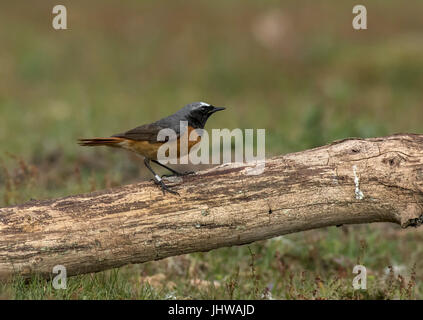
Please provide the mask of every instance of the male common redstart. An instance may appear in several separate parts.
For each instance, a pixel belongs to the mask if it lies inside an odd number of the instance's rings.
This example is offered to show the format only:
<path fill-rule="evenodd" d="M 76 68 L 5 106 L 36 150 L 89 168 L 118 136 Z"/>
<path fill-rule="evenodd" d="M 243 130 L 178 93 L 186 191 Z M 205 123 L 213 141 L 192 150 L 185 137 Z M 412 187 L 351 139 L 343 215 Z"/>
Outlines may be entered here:
<path fill-rule="evenodd" d="M 216 107 L 204 102 L 195 102 L 187 105 L 175 113 L 167 117 L 152 123 L 139 126 L 124 133 L 114 135 L 108 138 L 79 139 L 79 144 L 83 146 L 105 146 L 122 148 L 136 153 L 144 157 L 144 164 L 154 176 L 155 183 L 160 186 L 163 192 L 167 191 L 171 193 L 178 194 L 177 192 L 170 189 L 154 171 L 150 165 L 151 161 L 169 170 L 174 174 L 179 176 L 188 174 L 190 173 L 181 173 L 159 162 L 157 158 L 157 151 L 166 141 L 158 141 L 157 136 L 161 129 L 172 129 L 176 134 L 177 140 L 175 141 L 177 149 L 177 159 L 187 154 L 181 153 L 180 142 L 181 138 L 186 138 L 185 133 L 189 138 L 192 130 L 199 129 L 203 129 L 208 119 L 212 114 L 226 108 L 220 107 Z M 200 142 L 201 137 L 199 134 L 194 142 L 188 139 L 188 147 L 187 153 L 189 153 L 194 145 Z M 181 132 L 181 121 L 186 121 L 188 125 L 186 132 Z"/>

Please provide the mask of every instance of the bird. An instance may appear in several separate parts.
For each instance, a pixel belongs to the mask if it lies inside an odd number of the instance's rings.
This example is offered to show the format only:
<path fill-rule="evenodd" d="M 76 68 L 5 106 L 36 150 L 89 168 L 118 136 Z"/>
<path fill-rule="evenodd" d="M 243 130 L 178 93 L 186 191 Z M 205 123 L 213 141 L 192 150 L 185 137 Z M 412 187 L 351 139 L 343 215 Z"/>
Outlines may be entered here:
<path fill-rule="evenodd" d="M 113 135 L 106 138 L 99 138 L 77 139 L 80 146 L 105 146 L 124 149 L 131 151 L 143 157 L 145 166 L 153 175 L 153 181 L 160 187 L 164 195 L 166 191 L 170 193 L 179 195 L 179 193 L 171 189 L 164 183 L 162 178 L 152 169 L 150 161 L 165 168 L 175 175 L 181 176 L 193 173 L 191 172 L 179 172 L 159 162 L 157 152 L 162 145 L 167 142 L 175 143 L 177 148 L 177 159 L 186 155 L 180 147 L 180 142 L 181 138 L 186 138 L 187 134 L 189 138 L 192 131 L 198 129 L 204 129 L 206 123 L 210 116 L 216 112 L 227 109 L 224 107 L 217 107 L 205 102 L 194 102 L 188 104 L 173 114 L 152 123 L 142 125 L 122 133 Z M 162 129 L 172 129 L 176 134 L 176 140 L 174 141 L 170 138 L 164 141 L 158 141 L 157 136 Z M 201 140 L 201 136 L 199 133 L 194 141 L 188 139 L 188 147 L 185 153 L 189 153 Z M 187 130 L 181 131 L 181 121 L 187 121 Z"/>

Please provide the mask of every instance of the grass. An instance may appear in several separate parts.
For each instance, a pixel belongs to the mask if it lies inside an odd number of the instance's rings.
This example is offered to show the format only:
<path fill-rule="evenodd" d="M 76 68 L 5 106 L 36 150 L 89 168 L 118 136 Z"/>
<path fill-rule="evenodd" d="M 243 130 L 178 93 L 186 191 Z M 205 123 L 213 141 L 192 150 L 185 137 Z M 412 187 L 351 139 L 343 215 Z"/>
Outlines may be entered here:
<path fill-rule="evenodd" d="M 67 290 L 54 290 L 50 281 L 34 278 L 26 282 L 18 278 L 11 283 L 3 285 L 0 289 L 2 297 L 21 299 L 419 299 L 423 288 L 418 273 L 417 263 L 421 259 L 422 251 L 417 244 L 422 238 L 415 239 L 411 246 L 404 232 L 392 227 L 388 233 L 385 225 L 363 226 L 336 227 L 276 238 L 271 240 L 258 242 L 248 246 L 224 248 L 206 253 L 199 253 L 169 258 L 164 260 L 136 265 L 132 265 L 95 274 L 84 275 L 68 278 Z M 367 290 L 353 290 L 352 283 L 354 277 L 353 268 L 357 263 L 367 267 Z M 407 246 L 409 252 L 400 250 Z"/>
<path fill-rule="evenodd" d="M 117 4 L 111 1 L 73 1 L 62 1 L 68 10 L 68 31 L 55 31 L 51 27 L 53 1 L 46 1 L 29 9 L 24 2 L 1 2 L 0 7 L 0 174 L 0 206 L 12 205 L 30 200 L 57 197 L 117 186 L 150 177 L 136 156 L 104 149 L 83 149 L 76 144 L 76 138 L 110 135 L 165 116 L 191 101 L 204 101 L 228 107 L 224 114 L 218 114 L 209 121 L 207 128 L 266 128 L 266 156 L 302 150 L 351 136 L 368 137 L 403 132 L 422 132 L 423 43 L 421 39 L 423 2 L 415 0 L 404 6 L 399 0 L 361 1 L 368 9 L 368 30 L 357 32 L 351 28 L 353 1 L 284 1 L 187 1 L 183 2 L 133 1 Z M 420 230 L 403 230 L 389 223 L 371 225 L 334 227 L 294 234 L 239 247 L 224 248 L 204 253 L 191 254 L 97 273 L 69 278 L 67 290 L 54 290 L 50 282 L 35 277 L 28 282 L 18 278 L 9 283 L 0 283 L 0 298 L 9 299 L 368 299 L 423 299 L 421 263 L 423 259 L 422 234 Z M 353 268 L 356 264 L 366 265 L 368 275 L 367 290 L 352 290 Z"/>

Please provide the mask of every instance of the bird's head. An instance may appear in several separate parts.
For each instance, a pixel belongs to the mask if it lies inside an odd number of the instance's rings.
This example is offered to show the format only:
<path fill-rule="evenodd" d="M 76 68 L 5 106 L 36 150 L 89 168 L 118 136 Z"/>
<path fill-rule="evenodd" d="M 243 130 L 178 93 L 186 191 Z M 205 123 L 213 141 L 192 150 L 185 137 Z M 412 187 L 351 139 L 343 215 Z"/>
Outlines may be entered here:
<path fill-rule="evenodd" d="M 218 111 L 225 110 L 225 107 L 216 107 L 210 104 L 203 102 L 194 102 L 184 107 L 189 125 L 195 128 L 199 128 L 203 129 L 209 117 L 214 113 Z"/>

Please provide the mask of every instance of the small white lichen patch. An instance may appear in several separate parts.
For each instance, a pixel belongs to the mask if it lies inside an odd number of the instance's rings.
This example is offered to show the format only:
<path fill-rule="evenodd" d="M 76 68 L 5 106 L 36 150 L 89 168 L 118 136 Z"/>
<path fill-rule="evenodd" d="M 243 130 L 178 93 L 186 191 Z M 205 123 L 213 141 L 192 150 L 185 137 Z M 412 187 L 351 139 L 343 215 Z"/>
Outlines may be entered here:
<path fill-rule="evenodd" d="M 265 160 L 256 160 L 254 161 L 246 163 L 251 167 L 247 167 L 247 168 L 243 170 L 244 173 L 248 175 L 259 175 L 263 173 L 265 169 Z M 251 166 L 255 166 L 253 167 L 252 168 Z"/>
<path fill-rule="evenodd" d="M 355 193 L 356 199 L 361 200 L 365 197 L 364 196 L 363 192 L 359 189 L 360 183 L 359 178 L 357 174 L 357 168 L 355 164 L 353 167 L 354 180 L 355 186 Z"/>

